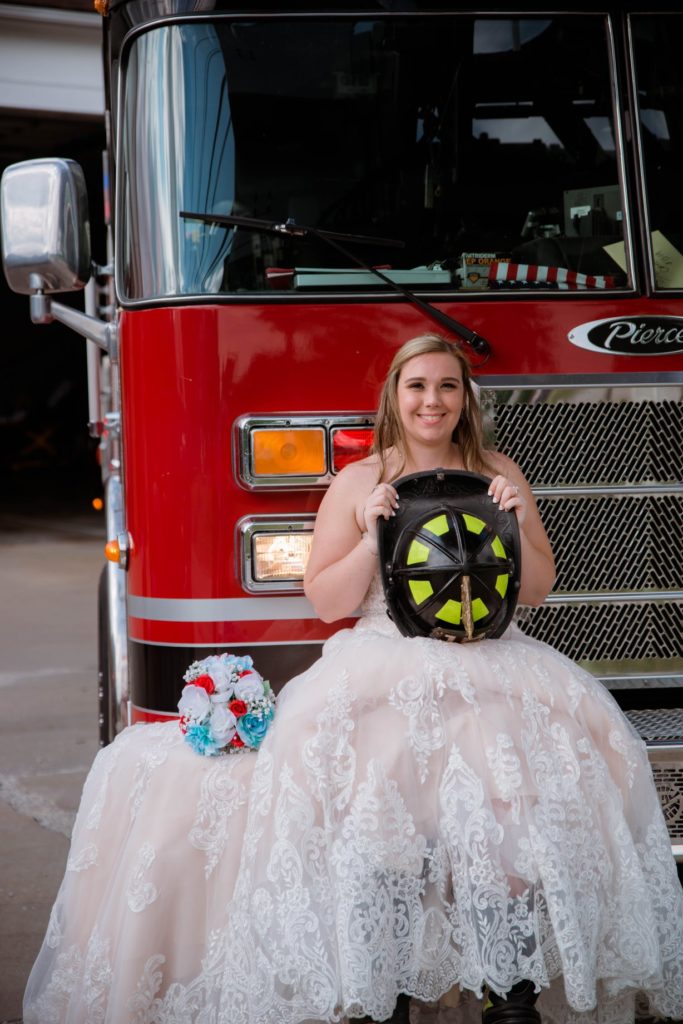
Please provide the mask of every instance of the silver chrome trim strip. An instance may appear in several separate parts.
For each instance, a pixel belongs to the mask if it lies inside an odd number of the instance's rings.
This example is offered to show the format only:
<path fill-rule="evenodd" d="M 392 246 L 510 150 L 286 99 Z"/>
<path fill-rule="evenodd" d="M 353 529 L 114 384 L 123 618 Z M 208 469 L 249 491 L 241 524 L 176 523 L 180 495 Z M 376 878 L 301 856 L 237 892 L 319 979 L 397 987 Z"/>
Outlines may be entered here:
<path fill-rule="evenodd" d="M 124 711 L 130 696 L 129 668 L 127 642 L 128 637 L 127 620 L 127 575 L 118 564 L 107 561 L 106 566 L 108 613 L 107 627 L 109 655 L 111 660 L 110 679 L 106 681 L 109 691 L 106 697 L 109 705 L 110 740 L 128 723 L 124 720 Z M 125 504 L 122 479 L 119 470 L 111 471 L 104 485 L 107 540 L 127 533 L 125 519 Z M 119 448 L 116 440 L 115 451 Z"/>
<path fill-rule="evenodd" d="M 683 590 L 652 590 L 648 591 L 626 591 L 563 593 L 551 594 L 545 598 L 545 604 L 565 605 L 574 604 L 599 603 L 650 603 L 683 601 Z"/>
<path fill-rule="evenodd" d="M 670 743 L 664 744 L 651 744 L 646 741 L 646 744 L 648 752 L 649 760 L 654 762 L 663 761 L 669 761 L 674 756 L 683 763 L 683 743 L 675 744 Z"/>
<path fill-rule="evenodd" d="M 575 387 L 583 389 L 588 388 L 655 386 L 669 387 L 683 384 L 683 370 L 677 371 L 633 373 L 595 374 L 519 375 L 483 375 L 477 378 L 478 387 L 483 390 L 557 390 Z"/>
<path fill-rule="evenodd" d="M 128 614 L 133 617 L 155 621 L 182 622 L 258 621 L 284 619 L 319 619 L 313 607 L 306 597 L 264 597 L 208 599 L 178 599 L 142 597 L 128 594 Z"/>
<path fill-rule="evenodd" d="M 683 494 L 683 482 L 667 484 L 655 483 L 624 485 L 590 485 L 561 487 L 557 486 L 533 486 L 533 492 L 535 496 L 544 497 L 577 497 L 626 496 L 641 495 L 645 496 L 656 495 L 672 495 Z"/>
<path fill-rule="evenodd" d="M 224 642 L 220 641 L 209 643 L 152 641 L 131 637 L 130 642 L 150 646 L 186 648 L 214 648 L 218 647 L 228 649 L 248 647 L 287 647 L 309 645 L 316 645 L 321 646 L 326 642 L 324 639 L 316 640 L 268 641 L 270 642 L 256 641 Z"/>
<path fill-rule="evenodd" d="M 648 674 L 644 676 L 642 672 L 633 673 L 625 672 L 618 672 L 613 675 L 603 673 L 598 677 L 603 681 L 607 681 L 611 682 L 616 681 L 626 682 L 633 681 L 640 681 L 644 678 L 655 678 L 664 682 L 671 682 L 672 685 L 683 686 L 683 677 L 680 672 L 673 671 L 669 672 L 665 671 L 656 671 L 656 674 L 652 676 Z"/>
<path fill-rule="evenodd" d="M 333 303 L 340 306 L 347 304 L 381 304 L 388 302 L 409 304 L 409 300 L 395 292 L 366 291 L 362 293 L 343 289 L 335 292 L 323 291 L 313 293 L 252 291 L 248 293 L 198 293 L 129 299 L 118 297 L 121 308 L 132 311 L 188 305 L 239 306 L 320 305 Z M 529 292 L 520 291 L 472 291 L 468 294 L 461 289 L 438 293 L 415 287 L 413 293 L 430 302 L 450 303 L 505 302 L 513 299 L 517 302 L 533 301 Z M 632 288 L 613 289 L 608 292 L 597 290 L 595 296 L 587 291 L 557 291 L 539 288 L 534 290 L 533 297 L 554 302 L 604 301 L 605 295 L 609 295 L 610 300 L 643 298 L 647 301 L 652 301 Z M 680 292 L 663 293 L 668 297 L 679 298 Z"/>

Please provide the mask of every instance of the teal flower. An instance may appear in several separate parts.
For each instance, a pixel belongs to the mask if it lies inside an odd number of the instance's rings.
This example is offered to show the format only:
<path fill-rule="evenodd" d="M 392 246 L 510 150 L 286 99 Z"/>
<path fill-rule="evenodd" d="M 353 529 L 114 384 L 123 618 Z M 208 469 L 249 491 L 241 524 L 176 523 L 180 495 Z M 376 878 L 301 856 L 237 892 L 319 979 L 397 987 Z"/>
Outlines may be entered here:
<path fill-rule="evenodd" d="M 185 738 L 189 745 L 200 755 L 210 756 L 217 753 L 219 748 L 210 735 L 210 728 L 208 724 L 190 724 L 187 728 Z"/>
<path fill-rule="evenodd" d="M 237 733 L 246 745 L 255 749 L 259 747 L 267 731 L 274 714 L 273 709 L 269 708 L 258 714 L 248 713 L 241 717 L 237 721 Z"/>

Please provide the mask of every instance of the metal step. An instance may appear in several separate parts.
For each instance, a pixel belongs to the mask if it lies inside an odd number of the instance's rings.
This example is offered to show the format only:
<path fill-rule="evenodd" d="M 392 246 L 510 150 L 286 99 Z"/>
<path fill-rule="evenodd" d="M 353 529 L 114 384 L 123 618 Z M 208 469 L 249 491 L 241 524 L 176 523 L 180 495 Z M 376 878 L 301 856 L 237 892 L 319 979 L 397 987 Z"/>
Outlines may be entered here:
<path fill-rule="evenodd" d="M 642 709 L 625 711 L 626 716 L 646 743 L 654 779 L 671 840 L 673 855 L 677 861 L 683 862 L 683 708 L 666 708 L 662 709 Z"/>
<path fill-rule="evenodd" d="M 680 755 L 683 760 L 683 708 L 656 708 L 652 709 L 634 709 L 623 712 L 649 747 L 657 748 L 662 746 L 681 747 Z"/>

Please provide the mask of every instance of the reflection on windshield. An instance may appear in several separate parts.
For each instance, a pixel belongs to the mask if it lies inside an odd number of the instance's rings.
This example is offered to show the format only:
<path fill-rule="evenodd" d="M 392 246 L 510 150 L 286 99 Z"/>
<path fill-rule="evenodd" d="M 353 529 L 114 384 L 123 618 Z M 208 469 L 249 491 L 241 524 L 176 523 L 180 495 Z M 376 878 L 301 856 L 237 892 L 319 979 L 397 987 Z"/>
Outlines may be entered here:
<path fill-rule="evenodd" d="M 182 209 L 284 222 L 289 218 L 322 230 L 405 239 L 405 250 L 363 246 L 362 259 L 410 287 L 433 292 L 458 290 L 601 289 L 623 286 L 628 281 L 622 234 L 622 204 L 615 148 L 604 18 L 586 16 L 508 19 L 459 16 L 300 19 L 295 33 L 286 19 L 201 22 L 155 28 L 133 41 L 125 74 L 121 239 L 122 278 L 126 297 L 381 288 L 381 283 L 311 237 L 267 235 L 180 218 Z"/>
<path fill-rule="evenodd" d="M 175 214 L 181 199 L 191 207 L 230 213 L 235 189 L 235 143 L 224 64 L 216 33 L 210 26 L 195 25 L 190 32 L 154 32 L 141 36 L 133 50 L 129 70 L 130 88 L 125 148 L 134 160 L 127 168 L 126 211 L 132 239 L 138 231 L 145 242 L 145 256 L 135 262 L 136 292 L 142 295 L 215 293 L 221 291 L 224 263 L 229 258 L 234 239 L 233 233 L 224 228 L 181 221 Z M 183 84 L 182 102 L 177 103 L 176 85 Z"/>
<path fill-rule="evenodd" d="M 683 16 L 660 14 L 632 18 L 643 157 L 651 233 L 652 255 L 657 287 L 665 289 L 683 288 L 683 199 L 681 195 L 681 182 L 683 175 L 683 124 L 681 120 L 683 105 L 683 86 L 680 76 L 680 55 L 683 42 Z"/>

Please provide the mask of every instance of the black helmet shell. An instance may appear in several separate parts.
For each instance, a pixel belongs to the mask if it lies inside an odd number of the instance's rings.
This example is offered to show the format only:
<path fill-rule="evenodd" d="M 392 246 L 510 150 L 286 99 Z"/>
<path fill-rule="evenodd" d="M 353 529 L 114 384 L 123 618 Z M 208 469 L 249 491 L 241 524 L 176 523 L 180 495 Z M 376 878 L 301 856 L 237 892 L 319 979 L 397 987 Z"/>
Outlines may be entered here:
<path fill-rule="evenodd" d="M 500 636 L 510 623 L 516 606 L 520 583 L 521 557 L 519 530 L 515 513 L 501 510 L 488 494 L 490 478 L 466 471 L 436 470 L 406 476 L 392 483 L 399 495 L 399 506 L 394 517 L 378 520 L 378 542 L 382 578 L 389 615 L 405 636 L 426 636 L 459 642 Z"/>

